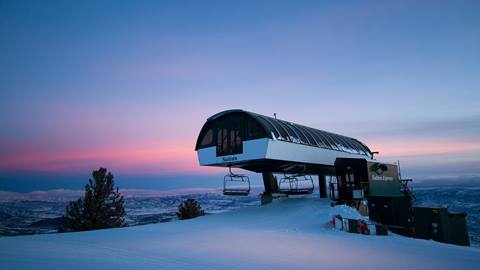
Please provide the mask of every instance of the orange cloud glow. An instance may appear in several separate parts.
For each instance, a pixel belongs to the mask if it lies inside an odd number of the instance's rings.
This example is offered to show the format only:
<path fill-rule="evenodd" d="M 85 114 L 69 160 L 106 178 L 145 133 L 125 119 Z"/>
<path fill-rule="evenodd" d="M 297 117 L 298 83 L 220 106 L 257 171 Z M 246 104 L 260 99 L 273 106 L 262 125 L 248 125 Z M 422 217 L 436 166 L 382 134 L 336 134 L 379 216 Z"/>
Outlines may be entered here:
<path fill-rule="evenodd" d="M 50 172 L 59 172 L 85 170 L 89 170 L 100 166 L 104 166 L 116 171 L 126 173 L 132 172 L 153 173 L 199 173 L 215 171 L 213 168 L 204 168 L 199 166 L 195 151 L 191 141 L 175 141 L 166 143 L 132 143 L 99 148 L 71 149 L 67 150 L 51 149 L 45 149 L 41 147 L 30 146 L 19 153 L 6 157 L 2 157 L 2 164 L 0 169 L 37 171 Z"/>

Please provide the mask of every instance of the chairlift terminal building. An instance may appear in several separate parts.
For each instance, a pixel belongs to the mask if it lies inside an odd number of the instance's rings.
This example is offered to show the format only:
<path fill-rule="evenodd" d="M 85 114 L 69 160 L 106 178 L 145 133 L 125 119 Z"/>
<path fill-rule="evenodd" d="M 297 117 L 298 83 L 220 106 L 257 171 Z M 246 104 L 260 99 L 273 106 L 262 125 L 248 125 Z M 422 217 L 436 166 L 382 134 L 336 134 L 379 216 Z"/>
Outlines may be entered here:
<path fill-rule="evenodd" d="M 334 175 L 334 163 L 337 158 L 359 158 L 372 160 L 372 153 L 366 145 L 356 139 L 282 120 L 242 110 L 228 110 L 211 116 L 204 125 L 200 132 L 196 145 L 200 165 L 207 166 L 230 167 L 240 168 L 254 172 L 291 173 Z"/>
<path fill-rule="evenodd" d="M 373 152 L 363 143 L 353 138 L 262 115 L 242 110 L 228 110 L 216 114 L 207 119 L 201 130 L 197 140 L 196 147 L 200 165 L 207 166 L 225 167 L 229 168 L 230 174 L 225 177 L 224 182 L 242 179 L 249 182 L 248 178 L 232 173 L 231 168 L 239 168 L 262 174 L 266 194 L 283 192 L 291 195 L 308 193 L 313 191 L 314 186 L 311 175 L 319 175 L 320 196 L 326 197 L 327 193 L 326 176 L 334 176 L 340 180 L 330 184 L 330 197 L 342 200 L 351 200 L 357 193 L 361 191 L 360 197 L 365 193 L 379 194 L 387 192 L 400 195 L 400 188 L 398 171 L 396 165 L 390 164 L 381 164 L 381 173 L 376 174 L 380 163 L 373 159 Z M 247 195 L 239 190 L 229 191 L 226 182 L 224 192 L 230 194 Z M 299 188 L 298 182 L 304 183 L 309 182 L 310 188 Z M 287 191 L 278 185 L 285 182 L 290 185 Z M 285 174 L 279 182 L 272 174 Z M 394 181 L 379 181 L 373 182 L 369 180 L 386 180 L 387 178 Z"/>

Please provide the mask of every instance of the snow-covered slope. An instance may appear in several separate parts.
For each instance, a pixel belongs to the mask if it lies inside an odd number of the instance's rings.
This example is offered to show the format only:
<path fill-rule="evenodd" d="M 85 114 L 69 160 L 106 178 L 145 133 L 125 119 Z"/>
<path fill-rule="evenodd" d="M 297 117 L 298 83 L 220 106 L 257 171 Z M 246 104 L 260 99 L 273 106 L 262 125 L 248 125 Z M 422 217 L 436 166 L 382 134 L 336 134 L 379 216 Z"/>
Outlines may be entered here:
<path fill-rule="evenodd" d="M 345 233 L 331 229 L 327 224 L 331 215 L 340 212 L 352 216 L 356 215 L 355 211 L 341 207 L 330 208 L 328 200 L 301 198 L 303 199 L 284 199 L 265 206 L 253 206 L 230 212 L 206 216 L 190 220 L 124 228 L 88 232 L 10 237 L 0 238 L 0 269 L 192 269 L 403 269 L 476 269 L 480 263 L 480 249 L 449 245 L 426 240 L 412 239 L 394 235 L 386 236 L 369 236 Z"/>

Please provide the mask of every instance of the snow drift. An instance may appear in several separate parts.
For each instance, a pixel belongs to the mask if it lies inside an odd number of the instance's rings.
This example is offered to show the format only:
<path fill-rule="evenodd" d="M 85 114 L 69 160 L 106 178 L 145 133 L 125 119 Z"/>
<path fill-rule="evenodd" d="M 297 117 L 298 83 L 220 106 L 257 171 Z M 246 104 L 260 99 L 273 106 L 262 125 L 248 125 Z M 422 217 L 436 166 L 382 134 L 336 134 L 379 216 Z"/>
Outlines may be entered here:
<path fill-rule="evenodd" d="M 253 206 L 234 211 L 182 221 L 124 228 L 86 232 L 0 238 L 0 268 L 5 269 L 193 269 L 434 269 L 476 269 L 480 263 L 480 249 L 456 246 L 429 241 L 392 235 L 386 236 L 372 236 L 353 234 L 334 230 L 327 224 L 333 214 L 342 214 L 352 217 L 357 214 L 344 207 L 329 207 L 329 200 L 302 198 L 300 199 L 283 199 L 266 206 Z"/>

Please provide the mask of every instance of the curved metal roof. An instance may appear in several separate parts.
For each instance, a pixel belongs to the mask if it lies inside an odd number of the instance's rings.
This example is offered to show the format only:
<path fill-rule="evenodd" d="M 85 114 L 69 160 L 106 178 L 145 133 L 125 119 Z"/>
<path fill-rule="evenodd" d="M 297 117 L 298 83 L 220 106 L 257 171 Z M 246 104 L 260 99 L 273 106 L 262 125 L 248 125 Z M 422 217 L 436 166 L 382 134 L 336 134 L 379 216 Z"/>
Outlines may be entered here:
<path fill-rule="evenodd" d="M 228 110 L 216 114 L 208 118 L 207 122 L 213 121 L 219 118 L 232 113 L 244 113 L 249 115 L 255 119 L 265 130 L 268 137 L 277 140 L 300 144 L 333 150 L 363 155 L 370 157 L 372 154 L 369 148 L 361 142 L 353 138 L 325 131 L 274 118 L 242 110 Z"/>

